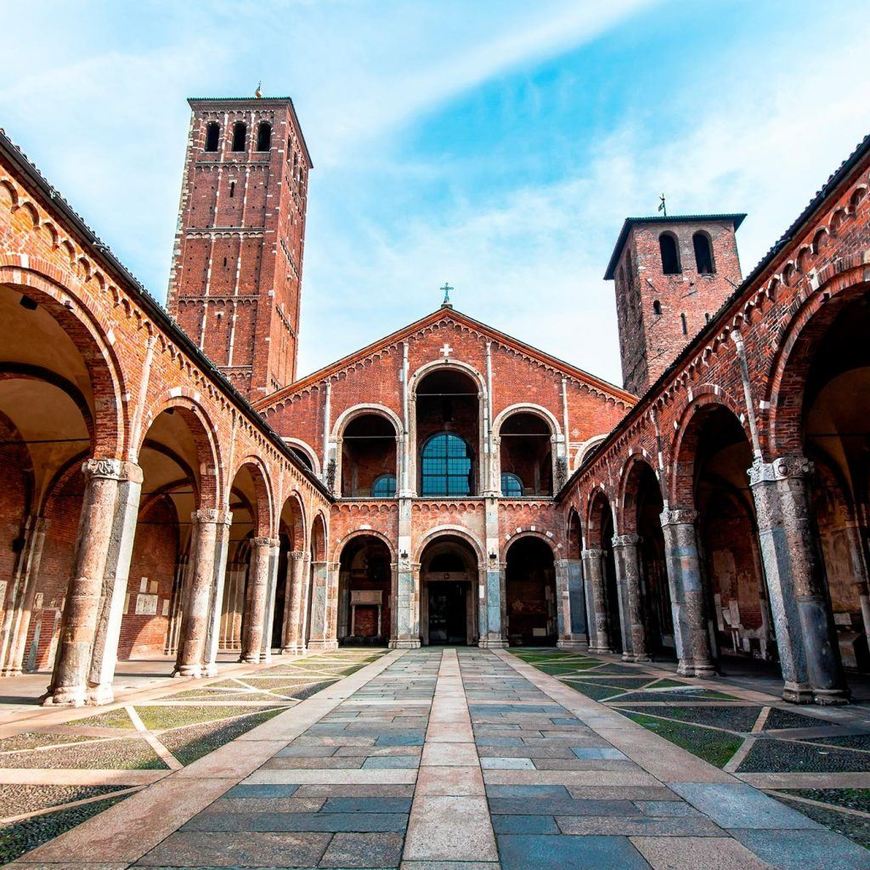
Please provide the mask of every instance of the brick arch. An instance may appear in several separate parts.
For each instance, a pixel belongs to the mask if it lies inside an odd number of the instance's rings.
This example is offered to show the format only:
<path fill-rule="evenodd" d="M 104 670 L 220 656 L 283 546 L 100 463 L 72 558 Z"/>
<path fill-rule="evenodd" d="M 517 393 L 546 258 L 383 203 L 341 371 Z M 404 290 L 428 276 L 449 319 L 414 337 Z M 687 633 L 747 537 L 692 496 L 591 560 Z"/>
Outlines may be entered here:
<path fill-rule="evenodd" d="M 311 462 L 312 466 L 311 470 L 315 475 L 319 476 L 321 472 L 320 460 L 315 450 L 302 439 L 296 437 L 282 436 L 282 440 L 291 448 L 295 448 L 304 454 Z"/>
<path fill-rule="evenodd" d="M 621 471 L 617 499 L 617 534 L 637 534 L 637 518 L 638 476 L 643 468 L 648 468 L 652 473 L 658 484 L 663 500 L 666 493 L 662 491 L 661 480 L 652 460 L 647 451 L 642 449 L 628 457 Z"/>
<path fill-rule="evenodd" d="M 803 451 L 802 421 L 804 389 L 813 359 L 815 347 L 821 342 L 836 317 L 846 305 L 870 293 L 870 287 L 865 278 L 865 267 L 846 269 L 843 263 L 844 270 L 830 277 L 800 308 L 782 331 L 782 338 L 766 379 L 768 390 L 766 397 L 770 407 L 765 435 L 768 452 L 772 457 L 788 453 L 799 453 Z"/>
<path fill-rule="evenodd" d="M 567 513 L 565 526 L 566 558 L 573 559 L 579 559 L 583 546 L 583 532 L 582 521 L 579 513 L 575 506 L 572 504 Z M 574 529 L 576 529 L 576 541 L 572 540 L 574 536 Z"/>
<path fill-rule="evenodd" d="M 561 435 L 561 428 L 556 417 L 548 410 L 542 406 L 534 403 L 522 402 L 505 407 L 493 421 L 492 428 L 493 433 L 498 436 L 504 423 L 512 416 L 516 414 L 525 413 L 536 416 L 544 421 L 549 428 L 551 437 Z"/>
<path fill-rule="evenodd" d="M 239 461 L 232 475 L 228 479 L 227 496 L 239 473 L 244 469 L 248 469 L 254 485 L 255 497 L 256 517 L 253 525 L 255 537 L 273 537 L 272 530 L 277 527 L 273 515 L 274 502 L 272 480 L 267 466 L 259 456 L 249 455 Z"/>
<path fill-rule="evenodd" d="M 123 458 L 128 421 L 125 402 L 121 399 L 128 391 L 122 368 L 106 332 L 79 297 L 77 288 L 68 282 L 60 269 L 40 259 L 7 253 L 0 256 L 0 284 L 29 297 L 42 306 L 58 324 L 80 353 L 89 377 L 94 403 L 94 454 L 110 458 Z"/>
<path fill-rule="evenodd" d="M 322 510 L 318 510 L 315 515 L 312 521 L 309 537 L 310 557 L 312 562 L 321 562 L 326 560 L 328 549 L 328 523 Z M 320 540 L 318 540 L 317 533 L 320 532 Z"/>
<path fill-rule="evenodd" d="M 671 471 L 667 486 L 668 502 L 672 509 L 695 509 L 694 479 L 695 462 L 701 425 L 705 416 L 713 409 L 721 408 L 727 411 L 736 419 L 748 442 L 752 443 L 751 434 L 738 404 L 726 392 L 712 388 L 696 396 L 686 407 L 681 415 L 679 428 L 671 445 Z"/>
<path fill-rule="evenodd" d="M 543 532 L 537 530 L 525 529 L 513 534 L 504 544 L 504 557 L 506 558 L 508 552 L 514 544 L 523 539 L 528 538 L 535 538 L 547 544 L 552 553 L 555 560 L 558 556 L 558 551 L 560 544 L 556 541 L 555 537 L 549 537 Z"/>
<path fill-rule="evenodd" d="M 163 412 L 172 410 L 180 414 L 184 420 L 194 440 L 197 452 L 197 461 L 200 471 L 198 482 L 198 509 L 217 508 L 225 501 L 225 487 L 230 485 L 223 477 L 223 468 L 217 431 L 208 413 L 191 395 L 170 395 L 168 391 L 152 402 L 144 416 L 141 431 L 130 437 L 138 437 L 138 443 L 130 445 L 138 457 L 151 426 Z M 203 474 L 202 467 L 213 472 Z"/>
<path fill-rule="evenodd" d="M 276 527 L 276 533 L 280 532 L 280 524 L 288 505 L 292 505 L 292 517 L 293 549 L 303 551 L 307 548 L 308 540 L 308 528 L 304 501 L 298 490 L 294 489 L 285 499 L 278 517 L 278 523 Z"/>
<path fill-rule="evenodd" d="M 605 491 L 604 487 L 599 485 L 590 492 L 587 503 L 585 545 L 587 549 L 604 549 L 609 543 L 603 539 L 603 529 L 600 521 L 601 515 L 605 509 L 613 516 L 612 506 L 613 502 L 609 494 Z"/>
<path fill-rule="evenodd" d="M 468 530 L 458 525 L 444 524 L 428 530 L 421 539 L 417 547 L 414 561 L 420 563 L 423 554 L 427 546 L 435 542 L 440 538 L 454 536 L 462 539 L 471 546 L 478 560 L 478 570 L 486 564 L 486 555 L 484 546 L 478 538 Z"/>
<path fill-rule="evenodd" d="M 483 374 L 469 364 L 452 358 L 448 361 L 442 358 L 431 361 L 420 366 L 414 371 L 409 380 L 409 394 L 415 401 L 419 384 L 429 373 L 451 369 L 462 373 L 471 378 L 478 385 L 478 398 L 482 399 L 486 394 L 486 384 Z"/>
<path fill-rule="evenodd" d="M 359 417 L 370 414 L 383 417 L 393 425 L 397 438 L 403 432 L 403 425 L 397 414 L 387 406 L 377 403 L 360 403 L 344 410 L 337 418 L 332 431 L 332 438 L 339 438 L 343 436 L 344 430 L 350 422 Z"/>
<path fill-rule="evenodd" d="M 344 550 L 351 542 L 358 538 L 365 537 L 372 537 L 384 544 L 387 548 L 393 563 L 397 560 L 396 548 L 386 534 L 380 531 L 373 529 L 357 529 L 350 532 L 334 545 L 333 556 L 333 561 L 339 561 Z"/>

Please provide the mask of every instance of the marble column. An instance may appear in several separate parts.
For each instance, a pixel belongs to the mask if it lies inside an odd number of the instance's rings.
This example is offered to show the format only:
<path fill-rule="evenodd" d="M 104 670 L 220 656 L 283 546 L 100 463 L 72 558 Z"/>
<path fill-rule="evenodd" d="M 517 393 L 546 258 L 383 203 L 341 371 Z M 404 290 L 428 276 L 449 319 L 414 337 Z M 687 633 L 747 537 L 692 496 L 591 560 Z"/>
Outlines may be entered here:
<path fill-rule="evenodd" d="M 623 630 L 623 636 L 627 642 L 624 646 L 622 660 L 642 662 L 650 660 L 647 650 L 645 629 L 643 621 L 640 581 L 639 545 L 641 538 L 636 534 L 617 535 L 612 539 L 615 560 L 617 583 L 622 592 L 625 604 L 625 616 Z"/>
<path fill-rule="evenodd" d="M 589 652 L 595 654 L 610 653 L 604 567 L 605 550 L 600 549 L 583 549 L 582 554 L 583 571 L 586 583 L 587 603 L 587 613 L 590 637 Z"/>
<path fill-rule="evenodd" d="M 305 640 L 302 634 L 302 620 L 306 559 L 303 551 L 292 551 L 289 555 L 289 561 L 287 575 L 287 586 L 285 594 L 287 605 L 284 628 L 282 653 L 295 655 L 305 653 Z"/>
<path fill-rule="evenodd" d="M 213 578 L 208 609 L 208 627 L 205 651 L 205 675 L 214 676 L 218 672 L 217 657 L 220 641 L 221 622 L 223 614 L 224 591 L 227 571 L 227 561 L 232 521 L 232 511 L 222 511 L 217 514 L 215 533 Z"/>
<path fill-rule="evenodd" d="M 769 463 L 757 459 L 748 473 L 756 508 L 760 546 L 784 682 L 783 699 L 797 703 L 813 701 L 819 704 L 845 703 L 849 696 L 841 663 L 824 576 L 824 568 L 810 520 L 807 488 L 813 464 L 801 455 L 782 456 Z"/>
<path fill-rule="evenodd" d="M 266 610 L 264 618 L 261 648 L 261 662 L 268 663 L 272 661 L 273 626 L 274 622 L 280 551 L 280 543 L 279 539 L 273 539 L 269 557 L 269 579 L 266 598 Z"/>
<path fill-rule="evenodd" d="M 25 522 L 23 546 L 16 562 L 8 598 L 9 604 L 4 613 L 0 646 L 0 676 L 12 676 L 21 674 L 36 585 L 47 523 L 42 516 L 30 515 Z"/>
<path fill-rule="evenodd" d="M 112 698 L 111 686 L 117 653 L 117 647 L 142 481 L 142 470 L 135 464 L 114 459 L 89 459 L 82 466 L 85 483 L 74 561 L 74 574 L 68 584 L 59 642 L 51 682 L 42 703 L 80 705 L 87 703 L 108 703 Z"/>
<path fill-rule="evenodd" d="M 557 597 L 561 605 L 560 626 L 560 634 L 557 643 L 558 648 L 586 650 L 589 645 L 584 588 L 584 582 L 581 559 L 566 559 L 556 561 Z"/>
<path fill-rule="evenodd" d="M 220 537 L 218 531 L 224 520 L 223 512 L 213 509 L 204 509 L 192 513 L 194 562 L 185 591 L 179 644 L 174 674 L 178 676 L 201 677 L 207 672 L 206 659 L 210 625 L 210 614 L 217 570 L 220 558 Z"/>
<path fill-rule="evenodd" d="M 337 577 L 338 563 L 332 565 L 325 561 L 314 561 L 312 565 L 312 581 L 310 591 L 312 598 L 308 608 L 310 616 L 310 628 L 308 632 L 308 650 L 320 652 L 336 650 L 338 645 L 333 631 L 330 635 L 330 627 L 335 625 L 330 615 L 330 609 L 337 600 L 337 589 L 333 590 L 329 587 L 337 586 Z"/>
<path fill-rule="evenodd" d="M 262 656 L 262 647 L 268 604 L 269 583 L 271 574 L 271 558 L 272 550 L 276 543 L 273 539 L 266 537 L 255 537 L 251 542 L 249 576 L 246 593 L 245 610 L 240 661 L 250 663 L 260 663 Z"/>
<path fill-rule="evenodd" d="M 692 510 L 666 510 L 660 515 L 665 543 L 665 556 L 672 607 L 675 643 L 679 663 L 678 672 L 683 675 L 706 677 L 715 673 L 711 655 L 710 640 L 705 617 L 701 568 L 696 529 L 697 512 Z"/>
<path fill-rule="evenodd" d="M 421 646 L 419 617 L 420 609 L 419 603 L 420 593 L 420 564 L 409 561 L 406 551 L 401 551 L 396 569 L 395 635 L 390 641 L 390 648 L 396 649 L 417 648 Z"/>

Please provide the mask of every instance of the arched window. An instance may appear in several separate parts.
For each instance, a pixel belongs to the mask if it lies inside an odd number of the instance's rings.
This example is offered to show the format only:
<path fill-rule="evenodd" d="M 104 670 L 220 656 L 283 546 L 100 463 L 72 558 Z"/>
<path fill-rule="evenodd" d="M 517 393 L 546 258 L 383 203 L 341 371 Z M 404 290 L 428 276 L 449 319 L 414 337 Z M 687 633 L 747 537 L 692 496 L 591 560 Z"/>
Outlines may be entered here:
<path fill-rule="evenodd" d="M 394 498 L 396 494 L 396 476 L 392 474 L 383 474 L 375 479 L 372 484 L 371 491 L 372 498 Z"/>
<path fill-rule="evenodd" d="M 229 191 L 229 196 L 230 198 L 234 198 L 236 182 L 234 180 L 230 182 Z"/>
<path fill-rule="evenodd" d="M 472 493 L 472 460 L 470 447 L 460 436 L 450 433 L 439 433 L 430 438 L 423 446 L 421 454 L 421 496 L 441 496 L 462 497 Z"/>
<path fill-rule="evenodd" d="M 711 242 L 709 236 L 705 233 L 700 231 L 693 234 L 693 245 L 697 270 L 699 274 L 711 275 L 715 273 Z"/>
<path fill-rule="evenodd" d="M 217 152 L 219 147 L 220 125 L 216 122 L 211 122 L 207 124 L 206 130 L 205 151 L 208 152 Z"/>
<path fill-rule="evenodd" d="M 680 318 L 681 316 L 681 322 L 682 332 L 683 336 L 688 334 L 687 318 L 685 313 L 681 313 Z"/>
<path fill-rule="evenodd" d="M 662 268 L 663 274 L 680 274 L 682 270 L 680 263 L 678 247 L 676 238 L 672 233 L 666 232 L 660 235 L 659 240 Z"/>
<path fill-rule="evenodd" d="M 523 497 L 523 484 L 521 479 L 515 474 L 505 472 L 501 474 L 501 488 L 503 496 L 509 498 Z"/>
<path fill-rule="evenodd" d="M 235 123 L 233 130 L 232 151 L 235 152 L 244 152 L 246 148 L 247 125 L 243 122 L 240 121 Z"/>
<path fill-rule="evenodd" d="M 259 152 L 265 152 L 270 150 L 271 144 L 271 138 L 272 128 L 270 123 L 263 121 L 258 125 L 257 136 L 257 141 L 256 150 Z"/>
<path fill-rule="evenodd" d="M 661 315 L 662 311 L 662 307 L 660 301 L 656 299 L 653 302 L 653 313 L 657 316 Z"/>

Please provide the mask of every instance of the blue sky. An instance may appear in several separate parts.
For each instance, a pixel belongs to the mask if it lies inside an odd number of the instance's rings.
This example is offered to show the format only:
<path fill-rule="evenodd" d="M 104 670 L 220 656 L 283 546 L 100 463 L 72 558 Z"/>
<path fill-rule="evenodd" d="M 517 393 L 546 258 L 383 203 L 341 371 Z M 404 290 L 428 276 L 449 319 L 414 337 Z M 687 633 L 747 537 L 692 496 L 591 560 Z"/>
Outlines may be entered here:
<path fill-rule="evenodd" d="M 667 192 L 670 212 L 745 211 L 750 215 L 738 234 L 744 273 L 749 271 L 870 127 L 870 20 L 865 2 L 775 2 L 771 0 L 595 0 L 476 0 L 297 0 L 293 2 L 52 2 L 0 0 L 0 16 L 8 27 L 0 92 L 0 124 L 157 298 L 165 299 L 188 117 L 187 96 L 247 96 L 262 78 L 264 94 L 293 96 L 313 157 L 305 262 L 300 373 L 308 372 L 430 311 L 440 303 L 439 286 L 449 279 L 457 308 L 610 380 L 620 382 L 613 289 L 601 277 L 624 216 L 654 213 L 659 192 Z"/>

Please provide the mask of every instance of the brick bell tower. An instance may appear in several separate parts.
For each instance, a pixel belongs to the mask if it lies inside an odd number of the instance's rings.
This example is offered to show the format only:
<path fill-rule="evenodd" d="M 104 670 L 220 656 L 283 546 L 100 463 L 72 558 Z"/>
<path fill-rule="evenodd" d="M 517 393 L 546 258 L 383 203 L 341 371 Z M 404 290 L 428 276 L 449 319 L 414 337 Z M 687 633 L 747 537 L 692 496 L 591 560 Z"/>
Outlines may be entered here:
<path fill-rule="evenodd" d="M 255 400 L 295 380 L 296 368 L 308 178 L 312 164 L 292 102 L 289 98 L 258 98 L 189 99 L 192 115 L 183 176 L 179 215 L 168 294 L 168 309 L 185 331 L 243 394 Z"/>
<path fill-rule="evenodd" d="M 746 214 L 709 215 L 626 218 L 604 277 L 615 282 L 616 301 L 624 388 L 639 395 L 654 383 L 690 340 L 718 310 L 742 280 L 735 235 Z"/>

